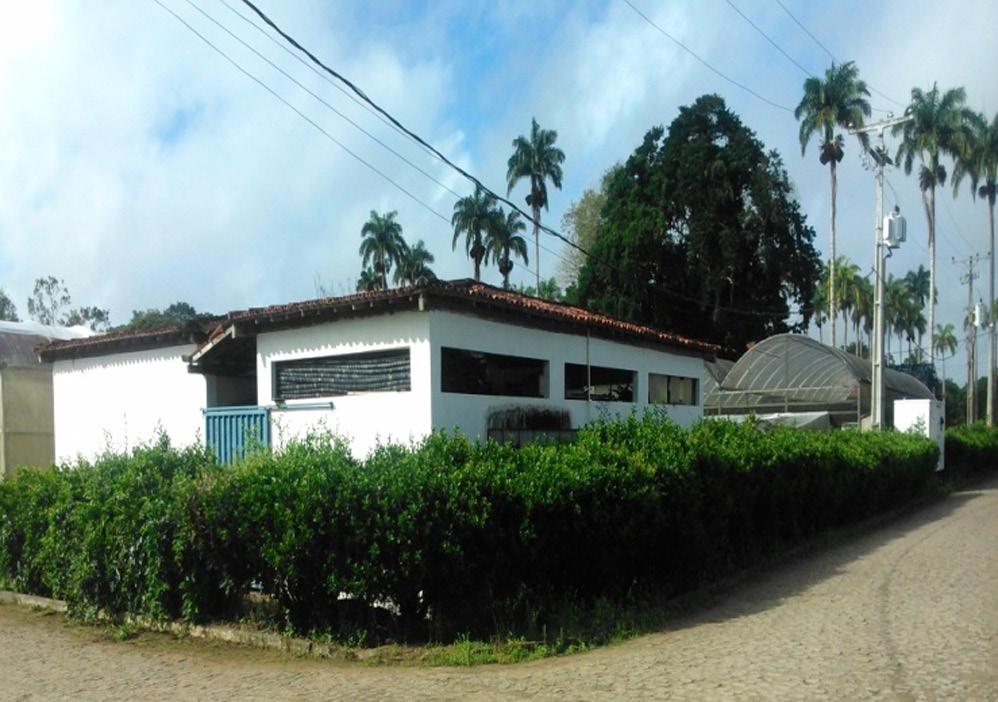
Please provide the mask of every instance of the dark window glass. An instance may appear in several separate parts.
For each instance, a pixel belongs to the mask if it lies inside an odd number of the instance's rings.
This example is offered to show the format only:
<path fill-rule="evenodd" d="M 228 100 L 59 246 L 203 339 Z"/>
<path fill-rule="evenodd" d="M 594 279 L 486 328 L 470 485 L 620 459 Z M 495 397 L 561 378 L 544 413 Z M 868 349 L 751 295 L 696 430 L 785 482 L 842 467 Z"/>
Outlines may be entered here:
<path fill-rule="evenodd" d="M 567 363 L 565 367 L 565 399 L 587 400 L 587 378 L 591 378 L 591 400 L 605 402 L 611 401 L 633 402 L 636 372 L 629 370 L 594 366 L 590 366 L 587 374 L 587 365 Z"/>
<path fill-rule="evenodd" d="M 547 397 L 547 374 L 548 362 L 544 360 L 443 347 L 441 351 L 441 388 L 443 392 L 453 393 L 526 397 Z"/>
<path fill-rule="evenodd" d="M 648 403 L 653 404 L 694 405 L 698 404 L 698 381 L 694 378 L 682 377 L 649 373 L 649 394 Z"/>
<path fill-rule="evenodd" d="M 405 348 L 381 351 L 275 362 L 274 400 L 281 400 L 314 398 L 340 395 L 353 392 L 410 391 L 411 384 L 410 349 Z"/>

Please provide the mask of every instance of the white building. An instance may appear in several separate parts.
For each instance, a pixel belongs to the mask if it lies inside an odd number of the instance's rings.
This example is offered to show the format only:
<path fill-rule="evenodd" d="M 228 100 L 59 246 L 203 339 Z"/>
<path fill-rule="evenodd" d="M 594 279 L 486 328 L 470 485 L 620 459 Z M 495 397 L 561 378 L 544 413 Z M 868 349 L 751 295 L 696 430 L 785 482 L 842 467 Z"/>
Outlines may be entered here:
<path fill-rule="evenodd" d="M 259 439 L 277 448 L 293 437 L 324 429 L 343 435 L 359 457 L 381 441 L 410 442 L 441 428 L 480 438 L 530 439 L 534 432 L 563 434 L 603 415 L 625 415 L 654 406 L 685 426 L 703 416 L 701 392 L 705 358 L 712 358 L 716 347 L 571 306 L 540 300 L 472 281 L 434 282 L 424 286 L 307 301 L 229 314 L 209 332 L 193 328 L 106 336 L 50 344 L 41 354 L 54 364 L 56 456 L 61 460 L 94 455 L 106 447 L 121 449 L 152 438 L 163 429 L 177 446 L 206 439 L 223 458 L 240 451 L 249 426 Z"/>

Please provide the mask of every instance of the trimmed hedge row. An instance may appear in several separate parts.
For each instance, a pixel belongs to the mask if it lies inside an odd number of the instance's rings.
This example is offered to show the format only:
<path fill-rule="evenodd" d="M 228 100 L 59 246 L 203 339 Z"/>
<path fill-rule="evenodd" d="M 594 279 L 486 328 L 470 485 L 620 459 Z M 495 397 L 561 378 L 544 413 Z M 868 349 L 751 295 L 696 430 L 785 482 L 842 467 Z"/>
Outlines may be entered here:
<path fill-rule="evenodd" d="M 234 617 L 250 588 L 260 587 L 278 602 L 285 624 L 298 631 L 376 631 L 388 606 L 407 635 L 446 637 L 459 633 L 529 633 L 546 624 L 557 607 L 609 598 L 622 602 L 648 592 L 677 593 L 825 530 L 898 506 L 921 492 L 931 482 L 937 449 L 926 439 L 904 434 L 816 433 L 705 421 L 687 431 L 653 415 L 584 429 L 573 444 L 511 448 L 437 434 L 415 447 L 383 446 L 361 463 L 334 437 L 318 437 L 290 445 L 279 454 L 259 453 L 231 467 L 218 467 L 203 449 L 173 450 L 166 442 L 51 471 L 25 470 L 0 486 L 0 576 L 18 590 L 67 599 L 73 613 L 132 613 L 199 620 Z"/>
<path fill-rule="evenodd" d="M 947 428 L 945 435 L 945 457 L 947 473 L 958 477 L 973 476 L 998 469 L 998 428 L 987 426 L 983 421 L 970 425 L 964 425 Z"/>

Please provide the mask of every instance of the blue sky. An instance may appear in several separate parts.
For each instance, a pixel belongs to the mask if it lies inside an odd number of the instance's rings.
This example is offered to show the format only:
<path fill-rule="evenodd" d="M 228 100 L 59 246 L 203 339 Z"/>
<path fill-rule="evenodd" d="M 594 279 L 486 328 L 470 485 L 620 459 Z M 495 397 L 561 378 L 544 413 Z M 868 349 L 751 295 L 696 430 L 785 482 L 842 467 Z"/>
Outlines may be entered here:
<path fill-rule="evenodd" d="M 165 306 L 179 299 L 215 312 L 314 296 L 317 279 L 337 293 L 351 290 L 359 271 L 359 230 L 371 209 L 397 209 L 408 239 L 423 239 L 437 258 L 436 270 L 444 277 L 468 277 L 472 266 L 452 248 L 449 225 L 364 167 L 226 62 L 151 0 L 38 0 L 10 5 L 0 38 L 0 284 L 23 311 L 34 277 L 51 274 L 64 278 L 76 303 L 109 306 L 114 323 L 126 321 L 133 309 Z M 513 137 L 528 130 L 531 117 L 556 130 L 566 155 L 564 188 L 551 193 L 547 222 L 558 225 L 565 209 L 612 164 L 627 157 L 649 128 L 672 121 L 679 107 L 710 91 L 721 94 L 765 144 L 781 152 L 822 250 L 827 249 L 828 180 L 812 146 L 801 158 L 795 120 L 714 76 L 637 16 L 622 0 L 583 2 L 405 2 L 341 3 L 259 0 L 263 10 L 417 131 L 496 189 L 505 189 L 505 164 Z M 998 5 L 990 1 L 783 2 L 842 60 L 855 60 L 871 85 L 904 102 L 912 85 L 966 86 L 971 107 L 993 113 L 998 107 L 998 83 L 986 66 L 995 66 Z M 805 77 L 722 0 L 633 3 L 721 70 L 776 102 L 793 107 Z M 226 35 L 184 0 L 161 1 L 339 140 L 416 195 L 429 208 L 449 218 L 455 197 L 378 147 Z M 471 187 L 286 55 L 217 0 L 191 0 L 328 101 L 460 194 Z M 950 258 L 986 248 L 986 209 L 963 191 L 955 201 L 947 189 L 939 206 L 939 321 L 959 324 L 966 295 Z M 839 238 L 841 252 L 869 268 L 873 217 L 873 183 L 850 139 L 840 175 Z M 731 0 L 809 71 L 823 71 L 830 59 L 773 0 Z M 909 244 L 891 260 L 898 274 L 926 260 L 926 227 L 914 178 L 895 172 L 889 176 L 909 224 Z M 559 245 L 547 238 L 540 264 L 544 276 L 555 274 Z M 901 109 L 874 94 L 875 108 Z M 527 281 L 531 272 L 520 267 L 513 279 Z"/>

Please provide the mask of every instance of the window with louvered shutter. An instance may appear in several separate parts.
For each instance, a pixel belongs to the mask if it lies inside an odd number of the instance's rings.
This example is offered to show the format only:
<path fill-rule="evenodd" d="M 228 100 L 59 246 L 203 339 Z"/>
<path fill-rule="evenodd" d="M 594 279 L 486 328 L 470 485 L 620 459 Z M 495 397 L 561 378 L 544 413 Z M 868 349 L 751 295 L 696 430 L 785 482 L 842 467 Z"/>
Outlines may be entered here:
<path fill-rule="evenodd" d="M 410 352 L 408 348 L 275 362 L 274 399 L 278 401 L 335 396 L 349 393 L 407 391 L 411 390 L 411 369 Z"/>

